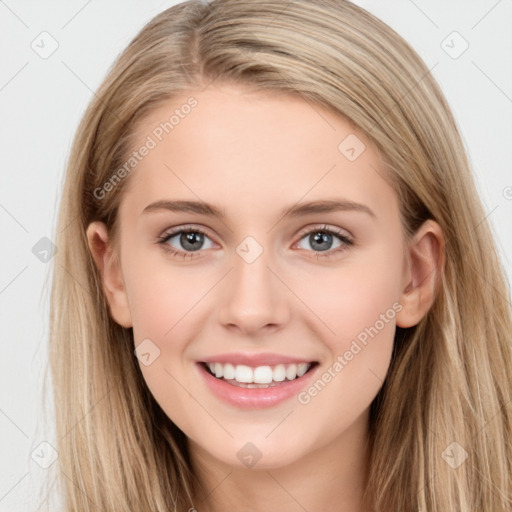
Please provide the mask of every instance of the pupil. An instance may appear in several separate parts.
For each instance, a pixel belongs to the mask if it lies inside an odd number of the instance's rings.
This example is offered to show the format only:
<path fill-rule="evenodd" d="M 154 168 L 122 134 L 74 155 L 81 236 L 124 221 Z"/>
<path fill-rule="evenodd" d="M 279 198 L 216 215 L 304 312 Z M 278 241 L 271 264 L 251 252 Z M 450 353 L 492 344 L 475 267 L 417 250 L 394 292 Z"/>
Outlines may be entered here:
<path fill-rule="evenodd" d="M 332 235 L 328 233 L 317 232 L 317 233 L 310 235 L 310 239 L 311 247 L 320 251 L 328 250 L 330 247 L 322 247 L 321 244 L 326 242 L 330 246 L 332 242 Z"/>
<path fill-rule="evenodd" d="M 180 242 L 185 249 L 192 251 L 199 250 L 202 244 L 203 240 L 203 235 L 200 233 L 188 232 L 190 233 L 182 233 L 180 238 Z"/>

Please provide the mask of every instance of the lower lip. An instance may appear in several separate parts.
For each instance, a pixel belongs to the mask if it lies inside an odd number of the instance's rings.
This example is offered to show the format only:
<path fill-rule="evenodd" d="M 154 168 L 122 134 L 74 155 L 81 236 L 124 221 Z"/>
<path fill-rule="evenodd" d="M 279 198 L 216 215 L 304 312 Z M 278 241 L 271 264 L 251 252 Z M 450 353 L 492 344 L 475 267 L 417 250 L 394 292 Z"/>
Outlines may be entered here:
<path fill-rule="evenodd" d="M 197 363 L 200 373 L 211 391 L 219 398 L 230 404 L 240 408 L 253 409 L 260 409 L 274 406 L 284 401 L 297 394 L 308 384 L 316 370 L 318 365 L 311 369 L 304 375 L 291 381 L 284 380 L 283 383 L 267 388 L 248 388 L 236 386 L 215 377 L 208 372 L 201 363 Z"/>

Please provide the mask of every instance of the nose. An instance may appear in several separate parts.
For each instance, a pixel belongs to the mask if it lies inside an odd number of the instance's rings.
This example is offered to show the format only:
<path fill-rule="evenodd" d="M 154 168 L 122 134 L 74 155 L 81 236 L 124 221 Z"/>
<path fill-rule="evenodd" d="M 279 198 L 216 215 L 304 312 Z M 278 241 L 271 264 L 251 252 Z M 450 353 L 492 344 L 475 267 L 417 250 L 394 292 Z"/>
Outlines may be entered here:
<path fill-rule="evenodd" d="M 249 263 L 235 253 L 233 258 L 235 267 L 229 273 L 221 290 L 219 313 L 219 320 L 224 327 L 233 330 L 238 330 L 240 334 L 255 335 L 261 331 L 276 330 L 284 326 L 290 317 L 289 305 L 286 294 L 287 290 L 282 281 L 276 277 L 276 271 L 269 266 L 270 261 L 265 250 L 255 261 Z"/>

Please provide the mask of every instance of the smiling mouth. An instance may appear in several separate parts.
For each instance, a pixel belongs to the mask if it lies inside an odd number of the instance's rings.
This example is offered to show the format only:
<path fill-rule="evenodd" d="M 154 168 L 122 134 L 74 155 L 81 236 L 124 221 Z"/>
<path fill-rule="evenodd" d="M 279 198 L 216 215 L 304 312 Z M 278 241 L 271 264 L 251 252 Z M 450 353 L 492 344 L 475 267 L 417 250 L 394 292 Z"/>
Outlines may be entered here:
<path fill-rule="evenodd" d="M 200 363 L 206 371 L 208 373 L 217 379 L 238 387 L 251 388 L 267 388 L 282 385 L 288 382 L 300 379 L 319 363 L 315 361 L 310 363 L 288 364 L 280 364 L 272 366 L 264 366 L 252 367 L 245 365 L 233 365 L 229 363 L 224 364 L 220 363 L 212 363 L 202 362 Z"/>

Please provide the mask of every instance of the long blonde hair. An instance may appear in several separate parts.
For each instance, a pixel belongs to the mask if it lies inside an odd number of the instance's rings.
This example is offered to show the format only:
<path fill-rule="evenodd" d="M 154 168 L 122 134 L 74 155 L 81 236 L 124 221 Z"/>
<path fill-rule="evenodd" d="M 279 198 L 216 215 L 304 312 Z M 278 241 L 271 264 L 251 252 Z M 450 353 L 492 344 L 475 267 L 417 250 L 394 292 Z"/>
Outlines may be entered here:
<path fill-rule="evenodd" d="M 55 395 L 60 477 L 66 512 L 186 511 L 191 507 L 196 483 L 188 457 L 186 437 L 159 408 L 144 382 L 134 352 L 132 330 L 121 327 L 111 319 L 98 272 L 89 250 L 85 233 L 89 223 L 100 219 L 113 231 L 126 178 L 102 199 L 95 194 L 122 165 L 132 148 L 134 128 L 152 110 L 178 93 L 213 83 L 228 82 L 255 88 L 300 95 L 313 105 L 320 104 L 346 118 L 369 136 L 384 159 L 400 202 L 404 232 L 409 238 L 427 218 L 439 222 L 446 238 L 446 261 L 439 293 L 430 311 L 416 327 L 397 329 L 392 362 L 386 379 L 370 410 L 371 464 L 366 499 L 374 512 L 504 511 L 512 508 L 512 366 L 510 293 L 471 173 L 470 166 L 454 118 L 432 74 L 412 48 L 386 24 L 347 0 L 216 0 L 212 2 L 188 1 L 166 10 L 149 22 L 120 56 L 92 100 L 77 130 L 68 165 L 58 220 L 51 301 L 50 365 Z"/>

